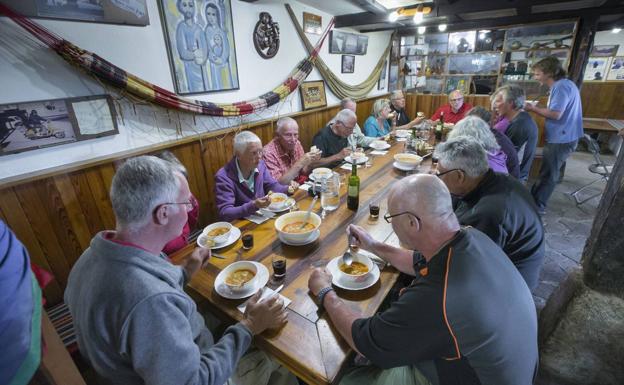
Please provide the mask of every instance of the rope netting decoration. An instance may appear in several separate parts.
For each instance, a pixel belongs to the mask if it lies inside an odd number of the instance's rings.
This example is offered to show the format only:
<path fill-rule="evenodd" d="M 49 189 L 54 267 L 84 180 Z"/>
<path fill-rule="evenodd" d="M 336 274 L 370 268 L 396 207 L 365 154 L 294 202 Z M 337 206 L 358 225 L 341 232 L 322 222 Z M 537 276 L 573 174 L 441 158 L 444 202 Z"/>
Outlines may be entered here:
<path fill-rule="evenodd" d="M 90 75 L 117 88 L 124 90 L 138 99 L 150 102 L 166 108 L 175 109 L 196 114 L 220 117 L 232 117 L 250 114 L 266 109 L 280 102 L 299 87 L 300 83 L 311 73 L 323 43 L 334 23 L 333 17 L 329 22 L 321 37 L 308 56 L 297 64 L 284 82 L 272 90 L 252 100 L 226 104 L 199 101 L 181 97 L 170 91 L 157 86 L 122 69 L 92 52 L 83 49 L 55 34 L 39 24 L 13 10 L 0 2 L 0 14 L 7 16 L 46 46 L 53 50 L 71 64 L 78 67 Z"/>

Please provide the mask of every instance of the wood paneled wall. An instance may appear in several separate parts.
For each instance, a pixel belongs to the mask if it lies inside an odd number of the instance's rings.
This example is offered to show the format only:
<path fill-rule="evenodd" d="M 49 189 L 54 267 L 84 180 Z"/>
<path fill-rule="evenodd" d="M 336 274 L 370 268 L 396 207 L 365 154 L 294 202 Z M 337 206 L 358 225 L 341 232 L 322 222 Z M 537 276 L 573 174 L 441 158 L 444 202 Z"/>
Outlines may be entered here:
<path fill-rule="evenodd" d="M 70 269 L 98 231 L 114 228 L 115 222 L 108 194 L 115 169 L 126 158 L 146 153 L 170 149 L 188 169 L 190 188 L 200 202 L 200 225 L 205 225 L 216 219 L 216 211 L 214 201 L 214 173 L 232 157 L 232 137 L 240 128 L 205 134 L 200 138 L 187 138 L 168 144 L 162 144 L 140 152 L 127 153 L 120 157 L 89 162 L 6 182 L 0 188 L 0 216 L 17 235 L 27 248 L 34 262 L 53 273 L 56 278 L 44 292 L 50 304 L 55 304 L 61 300 Z M 623 83 L 587 83 L 582 90 L 583 106 L 587 116 L 624 119 L 621 97 L 624 87 Z M 305 149 L 310 147 L 313 136 L 339 111 L 338 105 L 325 108 L 302 112 L 292 115 L 298 122 L 300 129 L 300 139 Z M 419 110 L 429 117 L 440 106 L 447 102 L 447 95 L 407 95 L 406 108 L 409 115 L 413 117 Z M 253 131 L 266 143 L 273 137 L 275 121 L 264 121 L 241 127 Z M 361 127 L 369 115 L 375 100 L 386 95 L 358 101 L 357 116 Z M 467 103 L 490 108 L 489 96 L 466 96 Z M 543 131 L 543 119 L 534 115 L 539 128 Z"/>
<path fill-rule="evenodd" d="M 70 269 L 89 244 L 92 237 L 101 230 L 114 228 L 115 221 L 109 197 L 110 186 L 116 168 L 128 157 L 170 149 L 188 169 L 190 189 L 200 202 L 200 225 L 205 225 L 216 219 L 216 210 L 214 200 L 214 175 L 232 156 L 232 139 L 239 128 L 216 133 L 206 134 L 200 138 L 186 138 L 168 145 L 160 145 L 148 150 L 127 154 L 122 157 L 72 166 L 64 170 L 58 170 L 5 183 L 0 188 L 0 218 L 5 221 L 27 248 L 33 262 L 53 273 L 56 279 L 44 291 L 49 304 L 56 304 L 61 300 Z M 300 139 L 304 148 L 309 148 L 313 137 L 339 110 L 338 105 L 299 113 L 292 116 L 298 122 L 300 129 Z M 256 133 L 265 144 L 273 138 L 275 121 L 264 121 L 241 127 Z M 357 114 L 361 126 L 369 114 L 376 97 L 358 102 Z"/>

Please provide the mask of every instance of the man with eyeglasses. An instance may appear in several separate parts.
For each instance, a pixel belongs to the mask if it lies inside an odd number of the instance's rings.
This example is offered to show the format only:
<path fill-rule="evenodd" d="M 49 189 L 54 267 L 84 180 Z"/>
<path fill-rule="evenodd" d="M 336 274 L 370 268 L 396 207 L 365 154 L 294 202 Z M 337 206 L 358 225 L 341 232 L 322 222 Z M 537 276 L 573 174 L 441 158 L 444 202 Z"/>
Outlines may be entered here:
<path fill-rule="evenodd" d="M 338 113 L 332 121 L 315 135 L 312 142 L 318 149 L 322 151 L 323 158 L 318 162 L 328 167 L 333 168 L 341 163 L 345 157 L 349 156 L 351 152 L 348 138 L 351 136 L 357 123 L 357 115 L 351 110 L 346 108 L 338 112 Z"/>
<path fill-rule="evenodd" d="M 494 242 L 500 246 L 517 268 L 531 290 L 537 286 L 540 272 L 545 253 L 544 229 L 535 204 L 529 191 L 516 179 L 508 175 L 496 173 L 489 168 L 486 154 L 481 145 L 472 138 L 461 136 L 438 145 L 433 155 L 438 158 L 437 176 L 445 183 L 452 195 L 456 197 L 455 212 L 461 224 L 473 226 L 488 235 Z"/>
<path fill-rule="evenodd" d="M 152 156 L 142 156 L 127 160 L 113 177 L 110 195 L 116 222 L 116 231 L 102 231 L 93 238 L 89 247 L 79 258 L 69 275 L 65 299 L 73 318 L 81 354 L 97 372 L 99 383 L 136 385 L 203 384 L 250 384 L 267 384 L 270 372 L 278 369 L 266 355 L 253 352 L 246 354 L 254 336 L 268 328 L 281 327 L 287 322 L 287 315 L 278 296 L 260 302 L 260 292 L 253 296 L 241 321 L 227 328 L 219 340 L 215 341 L 195 303 L 184 291 L 184 286 L 200 268 L 206 266 L 210 257 L 210 249 L 196 248 L 180 267 L 171 264 L 161 250 L 168 241 L 179 235 L 187 219 L 191 194 L 185 177 L 168 162 Z M 250 369 L 257 376 L 251 381 L 239 381 Z"/>
<path fill-rule="evenodd" d="M 215 198 L 219 216 L 223 221 L 230 221 L 253 215 L 258 209 L 268 207 L 271 202 L 269 195 L 269 191 L 293 194 L 300 184 L 291 180 L 289 185 L 280 183 L 273 178 L 263 159 L 263 148 L 260 138 L 251 131 L 242 131 L 235 136 L 233 141 L 234 155 L 230 161 L 215 174 Z"/>
<path fill-rule="evenodd" d="M 432 121 L 439 121 L 442 114 L 443 114 L 445 123 L 451 123 L 455 124 L 465 117 L 466 113 L 472 108 L 472 104 L 464 103 L 464 97 L 461 91 L 455 90 L 448 94 L 449 103 L 438 108 L 431 118 Z"/>
<path fill-rule="evenodd" d="M 397 235 L 402 248 L 398 248 L 374 239 L 362 227 L 351 225 L 349 230 L 361 248 L 372 252 L 389 262 L 398 270 L 415 278 L 386 310 L 368 318 L 363 318 L 349 307 L 332 288 L 332 277 L 326 268 L 316 268 L 309 278 L 309 287 L 319 304 L 328 314 L 334 326 L 350 347 L 371 361 L 374 366 L 353 369 L 345 374 L 341 384 L 386 384 L 429 385 L 488 384 L 523 385 L 531 383 L 538 363 L 536 310 L 531 294 L 519 273 L 497 245 L 478 229 L 461 227 L 453 211 L 450 194 L 442 181 L 432 175 L 420 174 L 402 179 L 393 186 L 388 198 L 388 212 L 384 217 Z"/>

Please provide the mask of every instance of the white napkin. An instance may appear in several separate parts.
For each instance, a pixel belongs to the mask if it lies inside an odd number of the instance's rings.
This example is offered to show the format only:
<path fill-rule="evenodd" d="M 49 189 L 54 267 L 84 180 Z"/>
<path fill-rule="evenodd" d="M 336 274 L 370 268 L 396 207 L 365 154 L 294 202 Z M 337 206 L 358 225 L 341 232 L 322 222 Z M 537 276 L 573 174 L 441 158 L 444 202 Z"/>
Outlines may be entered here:
<path fill-rule="evenodd" d="M 310 188 L 312 186 L 306 183 L 299 185 L 299 189 L 303 190 L 304 191 L 308 191 Z"/>
<path fill-rule="evenodd" d="M 374 150 L 370 152 L 372 153 L 370 154 L 377 155 L 386 155 L 388 152 L 389 151 Z"/>
<path fill-rule="evenodd" d="M 384 260 L 380 257 L 366 250 L 360 249 L 357 252 L 358 254 L 369 257 L 373 262 L 377 262 L 381 264 L 384 266 L 388 265 L 389 263 Z M 380 269 L 381 271 L 381 266 Z"/>
<path fill-rule="evenodd" d="M 396 140 L 398 142 L 403 142 L 407 141 L 407 138 L 401 138 L 397 137 Z"/>
<path fill-rule="evenodd" d="M 259 224 L 263 223 L 269 219 L 275 216 L 275 214 L 269 211 L 265 210 L 258 210 L 253 214 L 249 216 L 248 216 L 244 218 L 254 223 Z"/>
<path fill-rule="evenodd" d="M 339 167 L 342 169 L 348 170 L 352 170 L 352 164 L 350 163 L 345 163 Z M 357 168 L 361 168 L 361 165 L 357 165 Z"/>
<path fill-rule="evenodd" d="M 262 290 L 262 294 L 260 300 L 261 301 L 269 297 L 274 293 L 276 292 L 272 289 L 268 287 L 265 287 L 259 290 Z M 284 304 L 284 308 L 286 308 L 292 301 L 286 297 L 280 294 L 278 294 Z M 244 313 L 246 309 L 247 304 L 248 300 L 243 303 L 237 306 L 237 309 L 242 313 Z"/>

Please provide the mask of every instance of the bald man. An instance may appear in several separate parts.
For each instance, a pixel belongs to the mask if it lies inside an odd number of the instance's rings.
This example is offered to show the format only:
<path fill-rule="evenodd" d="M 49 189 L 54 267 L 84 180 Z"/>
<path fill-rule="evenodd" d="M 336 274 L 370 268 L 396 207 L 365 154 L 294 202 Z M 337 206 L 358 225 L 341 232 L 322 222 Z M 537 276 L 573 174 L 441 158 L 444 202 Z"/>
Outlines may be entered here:
<path fill-rule="evenodd" d="M 464 97 L 461 91 L 457 90 L 449 92 L 448 97 L 449 103 L 438 108 L 431 118 L 432 121 L 439 121 L 443 113 L 444 117 L 444 123 L 451 123 L 455 124 L 465 117 L 466 113 L 472 108 L 472 104 L 464 103 Z"/>
<path fill-rule="evenodd" d="M 363 318 L 342 301 L 332 287 L 332 276 L 326 269 L 318 268 L 310 275 L 309 287 L 321 308 L 325 308 L 336 329 L 351 347 L 372 362 L 375 366 L 356 369 L 345 375 L 342 384 L 382 384 L 391 383 L 414 384 L 497 384 L 516 385 L 532 383 L 538 361 L 536 312 L 531 294 L 523 279 L 503 251 L 484 234 L 474 228 L 461 228 L 453 211 L 450 194 L 442 181 L 431 175 L 419 174 L 401 180 L 393 188 L 388 199 L 388 212 L 384 215 L 405 248 L 397 248 L 373 239 L 363 228 L 353 225 L 349 228 L 359 246 L 383 258 L 400 271 L 416 277 L 388 309 L 369 318 Z"/>

